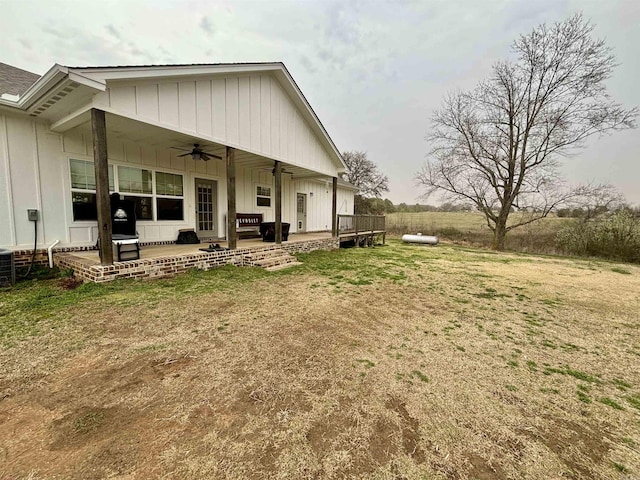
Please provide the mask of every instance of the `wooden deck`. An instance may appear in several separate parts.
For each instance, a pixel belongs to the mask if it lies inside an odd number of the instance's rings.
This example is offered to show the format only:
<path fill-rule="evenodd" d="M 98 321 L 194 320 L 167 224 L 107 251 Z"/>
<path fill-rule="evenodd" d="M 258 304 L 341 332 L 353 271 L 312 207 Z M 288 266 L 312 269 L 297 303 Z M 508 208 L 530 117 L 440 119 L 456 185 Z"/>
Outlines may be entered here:
<path fill-rule="evenodd" d="M 357 246 L 372 245 L 376 239 L 381 237 L 384 244 L 386 233 L 384 216 L 370 215 L 338 215 L 338 236 L 339 242 L 355 241 Z M 146 260 L 201 253 L 200 248 L 206 248 L 211 243 L 218 244 L 222 247 L 228 248 L 228 243 L 222 239 L 209 242 L 205 241 L 199 244 L 190 244 L 184 245 L 174 244 L 141 246 L 140 253 L 140 260 Z M 332 238 L 330 232 L 312 232 L 308 233 L 291 233 L 287 242 L 281 242 L 284 245 Z M 237 240 L 237 249 L 251 249 L 274 246 L 274 243 L 263 242 L 261 238 L 249 238 Z M 100 265 L 99 253 L 96 249 L 91 251 L 73 252 L 73 256 L 79 259 L 86 265 Z"/>
<path fill-rule="evenodd" d="M 367 245 L 370 246 L 374 244 L 377 238 L 381 238 L 383 245 L 386 239 L 386 223 L 385 216 L 381 215 L 338 215 L 338 235 L 341 242 L 352 240 L 358 245 L 363 246 Z"/>

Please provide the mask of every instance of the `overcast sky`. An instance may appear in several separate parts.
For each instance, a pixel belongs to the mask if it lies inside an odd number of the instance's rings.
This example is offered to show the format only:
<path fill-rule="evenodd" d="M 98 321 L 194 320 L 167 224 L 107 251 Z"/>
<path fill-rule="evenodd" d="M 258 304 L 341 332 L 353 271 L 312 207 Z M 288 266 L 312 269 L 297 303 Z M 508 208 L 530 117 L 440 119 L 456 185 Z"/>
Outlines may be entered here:
<path fill-rule="evenodd" d="M 142 64 L 283 61 L 311 104 L 340 151 L 363 150 L 390 178 L 389 198 L 395 203 L 416 203 L 421 192 L 412 179 L 425 160 L 431 113 L 440 105 L 445 92 L 458 88 L 468 89 L 487 76 L 493 62 L 507 56 L 513 39 L 543 22 L 560 21 L 581 10 L 596 26 L 596 35 L 613 48 L 619 64 L 608 85 L 613 98 L 628 107 L 640 105 L 640 0 L 490 0 L 358 1 L 336 0 L 301 1 L 126 0 L 122 1 L 0 0 L 0 61 L 43 75 L 55 63 L 69 66 Z M 591 141 L 582 153 L 565 161 L 566 178 L 573 183 L 589 181 L 615 184 L 631 203 L 640 204 L 640 131 L 634 130 Z"/>

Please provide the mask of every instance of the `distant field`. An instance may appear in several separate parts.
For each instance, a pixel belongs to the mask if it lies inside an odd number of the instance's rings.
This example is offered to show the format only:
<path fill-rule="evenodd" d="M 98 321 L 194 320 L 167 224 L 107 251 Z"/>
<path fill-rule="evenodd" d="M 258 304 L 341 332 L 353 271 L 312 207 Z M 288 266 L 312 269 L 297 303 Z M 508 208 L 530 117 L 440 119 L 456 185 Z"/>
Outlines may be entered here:
<path fill-rule="evenodd" d="M 426 235 L 436 235 L 445 240 L 482 246 L 490 246 L 492 238 L 492 231 L 488 228 L 484 215 L 478 212 L 423 212 L 421 213 L 394 213 L 386 215 L 387 229 L 393 234 L 416 233 L 420 232 Z M 516 229 L 507 235 L 506 248 L 510 250 L 544 253 L 556 253 L 555 238 L 561 226 L 570 220 L 553 216 Z M 512 214 L 511 222 L 517 221 L 520 214 Z"/>

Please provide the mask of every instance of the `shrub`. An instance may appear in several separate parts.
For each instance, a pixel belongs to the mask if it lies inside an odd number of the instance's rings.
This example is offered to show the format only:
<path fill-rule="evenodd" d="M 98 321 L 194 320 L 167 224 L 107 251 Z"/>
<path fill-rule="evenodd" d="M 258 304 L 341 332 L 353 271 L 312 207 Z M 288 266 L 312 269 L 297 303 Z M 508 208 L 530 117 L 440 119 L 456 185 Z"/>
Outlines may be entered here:
<path fill-rule="evenodd" d="M 459 229 L 454 227 L 445 226 L 440 228 L 436 229 L 436 234 L 452 240 L 459 240 L 465 238 L 465 233 Z"/>
<path fill-rule="evenodd" d="M 640 263 L 640 220 L 634 217 L 632 213 L 626 210 L 620 210 L 611 215 L 590 220 L 577 220 L 567 225 L 560 230 L 556 238 L 557 245 L 566 252 L 576 255 L 593 256 L 629 262 Z"/>

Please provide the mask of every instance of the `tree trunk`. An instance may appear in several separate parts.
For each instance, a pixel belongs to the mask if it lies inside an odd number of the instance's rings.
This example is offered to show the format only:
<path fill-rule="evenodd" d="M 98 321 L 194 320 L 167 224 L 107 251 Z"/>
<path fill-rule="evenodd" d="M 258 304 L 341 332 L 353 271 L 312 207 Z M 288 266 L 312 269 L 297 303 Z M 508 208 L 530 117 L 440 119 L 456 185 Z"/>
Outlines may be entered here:
<path fill-rule="evenodd" d="M 492 245 L 492 249 L 495 250 L 500 251 L 504 250 L 505 237 L 507 232 L 506 227 L 506 221 L 507 219 L 500 216 L 497 220 L 495 225 L 493 242 Z"/>

